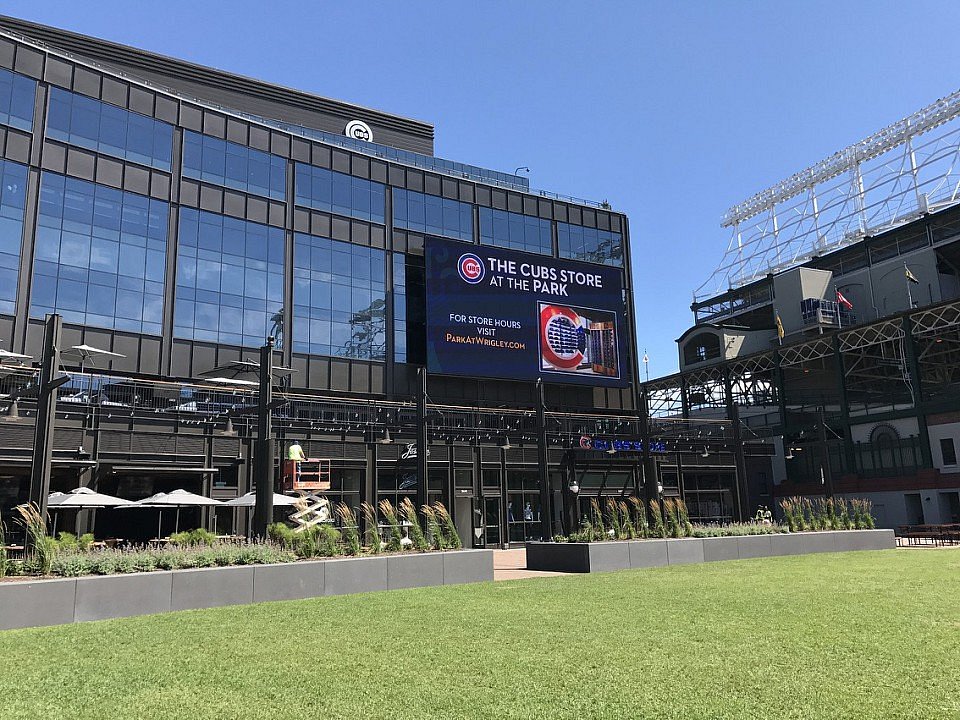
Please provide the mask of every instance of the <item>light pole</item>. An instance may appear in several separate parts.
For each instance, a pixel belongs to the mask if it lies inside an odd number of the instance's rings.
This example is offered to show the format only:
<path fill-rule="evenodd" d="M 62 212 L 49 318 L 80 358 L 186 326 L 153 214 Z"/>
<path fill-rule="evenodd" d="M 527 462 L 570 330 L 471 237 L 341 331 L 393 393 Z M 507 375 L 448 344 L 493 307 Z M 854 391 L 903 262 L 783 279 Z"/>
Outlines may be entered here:
<path fill-rule="evenodd" d="M 528 175 L 530 172 L 530 168 L 526 166 L 520 166 L 515 169 L 514 174 L 515 176 L 519 176 L 520 171 L 527 173 Z"/>

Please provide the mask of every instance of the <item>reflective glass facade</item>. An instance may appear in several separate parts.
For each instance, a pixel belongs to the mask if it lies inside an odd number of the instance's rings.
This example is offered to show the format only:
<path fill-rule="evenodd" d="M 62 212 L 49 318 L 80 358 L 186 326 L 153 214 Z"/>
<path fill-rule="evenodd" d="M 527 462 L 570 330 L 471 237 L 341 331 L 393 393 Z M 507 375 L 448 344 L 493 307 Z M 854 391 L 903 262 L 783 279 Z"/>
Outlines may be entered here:
<path fill-rule="evenodd" d="M 286 192 L 286 161 L 281 157 L 242 145 L 193 132 L 185 131 L 183 143 L 183 175 L 189 177 L 249 193 L 284 200 Z"/>
<path fill-rule="evenodd" d="M 59 312 L 66 322 L 152 334 L 161 333 L 168 211 L 168 203 L 44 171 L 41 178 L 40 196 L 30 315 L 42 319 L 46 313 Z"/>
<path fill-rule="evenodd" d="M 418 231 L 424 233 L 468 241 L 473 241 L 473 205 L 466 203 L 398 188 L 393 190 L 393 220 L 395 227 Z"/>
<path fill-rule="evenodd" d="M 582 261 L 618 266 L 623 266 L 623 257 L 622 238 L 621 234 L 613 232 L 563 223 L 558 223 L 558 237 L 559 253 L 561 257 Z"/>
<path fill-rule="evenodd" d="M 480 229 L 481 243 L 522 251 L 549 255 L 552 251 L 552 242 L 551 221 L 501 210 L 480 207 Z"/>
<path fill-rule="evenodd" d="M 26 166 L 7 161 L 0 161 L 0 313 L 13 313 L 15 309 L 18 284 L 18 271 L 21 253 L 27 173 Z"/>
<path fill-rule="evenodd" d="M 284 253 L 284 233 L 281 229 L 189 208 L 180 208 L 174 324 L 175 337 L 253 347 L 260 347 L 269 335 L 276 336 L 278 346 L 282 345 L 282 320 Z"/>
<path fill-rule="evenodd" d="M 393 304 L 394 326 L 394 349 L 393 354 L 395 362 L 407 362 L 407 311 L 406 276 L 405 255 L 398 253 L 393 253 Z"/>
<path fill-rule="evenodd" d="M 36 89 L 36 82 L 32 79 L 5 69 L 0 69 L 0 123 L 29 131 L 32 127 Z"/>
<path fill-rule="evenodd" d="M 81 95 L 52 86 L 50 90 L 47 135 L 51 138 L 83 147 L 134 162 L 169 171 L 171 167 L 173 128 L 169 124 Z"/>
<path fill-rule="evenodd" d="M 305 234 L 296 234 L 294 246 L 294 332 L 293 349 L 298 352 L 354 358 L 378 360 L 385 360 L 386 311 L 385 251 Z"/>
<path fill-rule="evenodd" d="M 324 211 L 379 223 L 384 223 L 385 215 L 385 185 L 337 172 L 309 165 L 298 163 L 296 167 L 296 177 L 295 184 L 296 204 Z"/>

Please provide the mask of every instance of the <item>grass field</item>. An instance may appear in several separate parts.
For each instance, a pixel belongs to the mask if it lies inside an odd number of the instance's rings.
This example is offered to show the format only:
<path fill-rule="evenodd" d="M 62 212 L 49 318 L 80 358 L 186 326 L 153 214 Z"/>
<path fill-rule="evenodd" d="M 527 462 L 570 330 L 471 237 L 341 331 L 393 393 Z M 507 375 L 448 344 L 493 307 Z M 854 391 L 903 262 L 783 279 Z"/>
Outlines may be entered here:
<path fill-rule="evenodd" d="M 960 552 L 945 550 L 900 550 L 781 558 L 405 591 L 177 613 L 160 616 L 0 633 L 0 718 L 62 718 L 213 718 L 858 718 L 960 718 Z"/>

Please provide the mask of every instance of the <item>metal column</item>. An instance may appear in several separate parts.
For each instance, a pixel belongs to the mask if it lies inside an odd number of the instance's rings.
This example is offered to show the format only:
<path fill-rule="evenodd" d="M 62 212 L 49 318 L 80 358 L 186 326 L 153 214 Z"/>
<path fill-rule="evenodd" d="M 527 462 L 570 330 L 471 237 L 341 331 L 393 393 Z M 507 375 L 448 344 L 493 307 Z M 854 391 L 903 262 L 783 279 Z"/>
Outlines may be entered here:
<path fill-rule="evenodd" d="M 260 350 L 258 412 L 258 433 L 256 443 L 255 464 L 256 502 L 253 521 L 253 534 L 257 537 L 266 537 L 267 527 L 273 519 L 274 467 L 274 447 L 271 418 L 272 408 L 272 397 L 273 353 L 274 339 L 270 336 Z"/>
<path fill-rule="evenodd" d="M 536 420 L 537 424 L 538 448 L 537 458 L 540 502 L 541 508 L 540 512 L 542 540 L 547 541 L 551 539 L 553 534 L 551 517 L 552 513 L 548 467 L 544 388 L 542 378 L 537 378 L 537 393 L 536 397 L 537 407 Z"/>
<path fill-rule="evenodd" d="M 56 400 L 57 388 L 69 379 L 70 377 L 56 378 L 60 365 L 60 346 L 62 327 L 61 315 L 49 313 L 46 318 L 37 402 L 37 414 L 31 468 L 29 501 L 37 506 L 41 517 L 46 518 L 52 466 L 53 439 L 56 417 Z"/>

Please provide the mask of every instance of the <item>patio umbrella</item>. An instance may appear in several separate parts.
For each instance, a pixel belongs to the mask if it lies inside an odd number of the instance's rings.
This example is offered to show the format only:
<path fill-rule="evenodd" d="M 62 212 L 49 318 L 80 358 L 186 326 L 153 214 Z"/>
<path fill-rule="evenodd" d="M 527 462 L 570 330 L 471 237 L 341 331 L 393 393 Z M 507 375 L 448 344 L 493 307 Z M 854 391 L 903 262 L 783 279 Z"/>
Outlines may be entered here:
<path fill-rule="evenodd" d="M 161 510 L 165 508 L 177 508 L 175 531 L 179 530 L 179 508 L 184 507 L 217 506 L 223 505 L 222 502 L 181 489 L 177 489 L 167 493 L 160 492 L 136 502 L 120 506 L 120 508 L 157 508 Z M 158 536 L 159 538 L 162 517 L 162 511 L 158 519 Z"/>
<path fill-rule="evenodd" d="M 256 493 L 253 491 L 246 494 L 223 503 L 224 506 L 237 507 L 247 507 L 245 508 L 255 507 L 256 501 Z M 300 498 L 274 493 L 273 506 L 292 506 L 296 504 Z"/>
<path fill-rule="evenodd" d="M 246 508 L 253 508 L 256 504 L 256 491 L 251 491 L 241 496 L 223 503 L 224 506 Z M 274 507 L 283 506 L 294 506 L 301 498 L 274 493 L 273 503 Z M 248 517 L 248 535 L 252 534 L 250 528 L 252 525 L 252 513 Z"/>
<path fill-rule="evenodd" d="M 66 493 L 56 492 L 48 495 L 48 508 L 55 509 L 69 508 L 86 509 L 125 506 L 129 505 L 129 501 L 113 496 L 97 492 L 87 487 L 78 487 Z M 58 515 L 54 515 L 53 531 L 55 536 Z"/>

